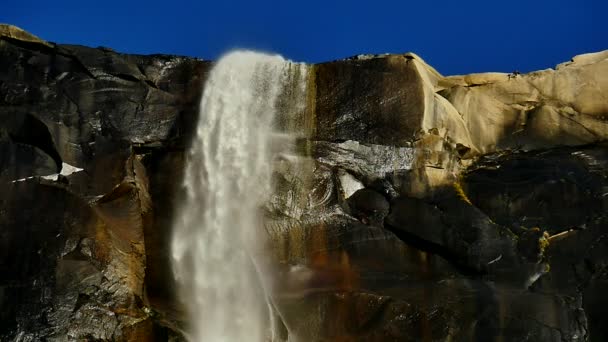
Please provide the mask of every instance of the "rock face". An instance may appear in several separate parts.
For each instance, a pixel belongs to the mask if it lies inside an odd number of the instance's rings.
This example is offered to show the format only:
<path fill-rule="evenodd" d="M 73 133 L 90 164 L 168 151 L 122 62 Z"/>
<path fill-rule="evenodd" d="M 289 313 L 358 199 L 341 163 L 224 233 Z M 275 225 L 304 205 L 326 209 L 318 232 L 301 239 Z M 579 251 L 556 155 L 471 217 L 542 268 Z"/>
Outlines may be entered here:
<path fill-rule="evenodd" d="M 415 54 L 364 56 L 310 66 L 306 118 L 285 125 L 301 133 L 296 155 L 277 159 L 274 176 L 275 194 L 264 208 L 274 259 L 287 270 L 282 273 L 284 287 L 270 296 L 275 315 L 274 337 L 278 340 L 317 341 L 453 341 L 608 341 L 605 312 L 608 282 L 608 51 L 578 56 L 553 69 L 526 74 L 493 73 L 443 77 Z M 174 207 L 180 202 L 185 153 L 197 120 L 199 95 L 211 63 L 185 57 L 124 55 L 106 49 L 47 43 L 15 27 L 0 24 L 0 181 L 4 189 L 0 194 L 0 341 L 74 340 L 160 341 L 181 339 L 181 309 L 174 295 L 168 249 Z"/>
<path fill-rule="evenodd" d="M 154 340 L 169 334 L 169 319 L 155 311 L 154 305 L 163 308 L 170 302 L 171 271 L 168 266 L 167 241 L 170 235 L 171 210 L 178 195 L 179 178 L 183 167 L 183 152 L 195 123 L 202 81 L 209 66 L 208 62 L 180 57 L 121 55 L 109 50 L 46 43 L 14 27 L 0 25 L 0 181 L 4 190 L 0 195 L 0 340 Z M 72 166 L 82 170 L 72 173 L 64 171 Z"/>

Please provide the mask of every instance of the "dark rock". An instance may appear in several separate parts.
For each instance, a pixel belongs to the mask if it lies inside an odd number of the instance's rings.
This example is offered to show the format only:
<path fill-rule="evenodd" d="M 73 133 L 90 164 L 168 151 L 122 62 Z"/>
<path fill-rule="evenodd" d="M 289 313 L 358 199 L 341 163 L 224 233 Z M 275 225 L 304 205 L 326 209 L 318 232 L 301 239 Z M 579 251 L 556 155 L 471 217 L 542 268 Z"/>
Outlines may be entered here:
<path fill-rule="evenodd" d="M 602 197 L 605 192 L 605 170 L 608 157 L 607 148 L 600 146 L 580 149 L 566 148 L 537 152 L 509 154 L 496 158 L 492 155 L 482 159 L 475 169 L 468 173 L 465 180 L 471 201 L 498 223 L 509 226 L 541 227 L 553 234 L 573 228 L 582 229 L 595 217 L 601 216 L 603 209 Z M 578 208 L 573 213 L 569 208 Z"/>
<path fill-rule="evenodd" d="M 382 226 L 384 221 L 384 217 L 389 213 L 389 203 L 384 197 L 374 190 L 368 189 L 360 189 L 351 196 L 347 200 L 351 215 L 357 218 L 366 224 L 371 224 L 379 226 Z"/>
<path fill-rule="evenodd" d="M 424 107 L 423 81 L 413 62 L 404 56 L 387 56 L 382 58 L 356 59 L 318 64 L 314 66 L 314 74 L 316 96 L 315 104 L 317 139 L 328 141 L 353 140 L 364 143 L 394 146 L 407 146 L 407 143 L 413 141 L 421 124 Z"/>
<path fill-rule="evenodd" d="M 146 56 L 122 55 L 109 50 L 47 43 L 13 27 L 1 26 L 0 34 L 0 179 L 6 190 L 0 194 L 0 224 L 2 233 L 0 259 L 1 318 L 0 340 L 66 338 L 96 340 L 153 340 L 156 323 L 149 317 L 151 303 L 162 305 L 172 297 L 150 285 L 150 301 L 145 289 L 145 279 L 161 288 L 171 286 L 167 276 L 154 277 L 155 265 L 162 265 L 151 251 L 167 236 L 170 226 L 167 220 L 155 219 L 168 210 L 158 201 L 160 185 L 153 191 L 156 207 L 151 204 L 147 173 L 135 153 L 145 154 L 184 149 L 192 134 L 203 80 L 210 64 L 199 60 L 173 56 Z M 73 174 L 55 176 L 56 180 L 34 177 L 55 174 L 62 170 L 63 162 L 84 170 Z M 149 276 L 144 273 L 147 259 L 152 264 Z M 149 247 L 144 244 L 145 238 L 150 240 Z M 156 187 L 158 175 L 153 178 Z"/>
<path fill-rule="evenodd" d="M 441 220 L 441 212 L 437 207 L 417 198 L 400 197 L 394 200 L 391 204 L 390 214 L 387 218 L 387 224 L 398 229 L 403 230 L 431 243 L 442 244 L 444 240 L 443 233 L 446 229 Z"/>

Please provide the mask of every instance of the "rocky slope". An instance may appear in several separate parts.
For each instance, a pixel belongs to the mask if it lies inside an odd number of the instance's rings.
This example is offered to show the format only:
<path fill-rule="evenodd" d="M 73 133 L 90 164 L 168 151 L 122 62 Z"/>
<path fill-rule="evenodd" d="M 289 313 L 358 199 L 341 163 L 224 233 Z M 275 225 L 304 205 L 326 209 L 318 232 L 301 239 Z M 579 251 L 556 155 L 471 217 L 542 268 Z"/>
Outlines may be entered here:
<path fill-rule="evenodd" d="M 469 341 L 603 341 L 608 339 L 604 309 L 608 303 L 608 242 L 608 51 L 579 56 L 553 69 L 525 74 L 491 73 L 444 77 L 415 55 L 360 56 L 310 67 L 306 117 L 296 122 L 283 122 L 285 129 L 301 132 L 297 156 L 276 161 L 274 180 L 276 193 L 266 206 L 267 228 L 276 260 L 285 266 L 303 265 L 314 273 L 316 283 L 275 293 L 272 298 L 278 324 L 275 332 L 280 339 L 335 341 Z M 0 194 L 0 340 L 31 341 L 98 340 L 147 341 L 180 339 L 180 308 L 174 296 L 167 252 L 174 209 L 180 198 L 185 151 L 196 124 L 199 98 L 210 62 L 182 57 L 125 55 L 106 49 L 48 43 L 12 26 L 0 25 L 0 181 L 4 190 Z"/>

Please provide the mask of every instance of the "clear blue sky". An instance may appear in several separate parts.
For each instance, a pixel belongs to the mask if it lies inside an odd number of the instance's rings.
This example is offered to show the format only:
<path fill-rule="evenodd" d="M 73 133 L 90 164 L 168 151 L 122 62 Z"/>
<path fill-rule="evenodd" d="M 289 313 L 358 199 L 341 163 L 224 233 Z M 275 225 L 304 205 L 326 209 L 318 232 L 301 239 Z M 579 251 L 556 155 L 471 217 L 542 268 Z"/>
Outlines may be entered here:
<path fill-rule="evenodd" d="M 216 0 L 212 1 L 152 0 L 79 0 L 75 1 L 47 0 L 7 0 L 1 7 L 0 22 L 14 24 L 49 41 L 96 46 L 107 46 L 121 52 L 149 54 L 154 53 L 176 54 L 214 59 L 231 48 L 250 48 L 279 53 L 293 60 L 309 62 L 321 62 L 364 53 L 398 53 L 414 51 L 445 75 L 486 71 L 529 71 L 551 67 L 577 54 L 608 49 L 608 0 L 556 0 L 392 1 L 333 1 L 329 0 L 287 1 L 248 1 Z"/>

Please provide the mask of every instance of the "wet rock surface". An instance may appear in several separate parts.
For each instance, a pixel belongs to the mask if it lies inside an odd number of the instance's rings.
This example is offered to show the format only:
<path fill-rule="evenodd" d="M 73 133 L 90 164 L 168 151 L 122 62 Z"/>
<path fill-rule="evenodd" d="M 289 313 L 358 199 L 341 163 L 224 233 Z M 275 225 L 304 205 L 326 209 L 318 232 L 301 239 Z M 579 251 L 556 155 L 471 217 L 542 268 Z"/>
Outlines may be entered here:
<path fill-rule="evenodd" d="M 293 152 L 276 158 L 273 179 L 275 193 L 264 208 L 269 251 L 279 270 L 271 296 L 275 340 L 314 341 L 603 341 L 608 339 L 605 311 L 608 286 L 608 126 L 608 53 L 581 55 L 555 69 L 515 76 L 495 73 L 443 77 L 414 54 L 365 56 L 310 66 L 306 116 L 295 129 L 302 132 Z M 161 341 L 182 339 L 183 313 L 173 291 L 169 244 L 174 210 L 182 197 L 181 181 L 187 147 L 197 120 L 198 103 L 209 62 L 184 57 L 123 55 L 107 49 L 47 43 L 15 27 L 0 25 L 0 254 L 0 341 L 60 341 L 83 340 Z"/>

